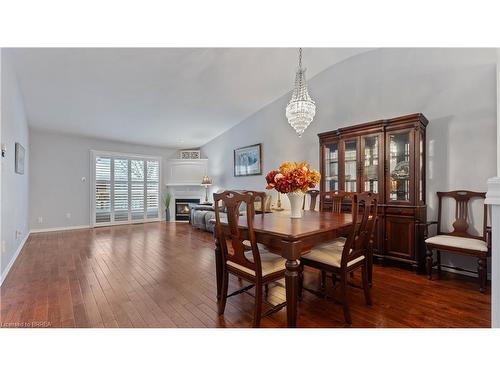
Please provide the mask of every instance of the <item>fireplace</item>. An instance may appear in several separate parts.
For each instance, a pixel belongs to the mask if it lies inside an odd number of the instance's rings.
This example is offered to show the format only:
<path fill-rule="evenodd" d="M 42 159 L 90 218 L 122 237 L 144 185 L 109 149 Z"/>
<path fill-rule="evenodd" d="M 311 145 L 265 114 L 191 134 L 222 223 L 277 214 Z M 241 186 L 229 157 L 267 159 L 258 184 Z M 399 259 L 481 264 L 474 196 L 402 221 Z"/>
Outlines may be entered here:
<path fill-rule="evenodd" d="M 190 204 L 198 204 L 200 203 L 200 199 L 196 199 L 178 198 L 180 199 L 175 199 L 175 220 L 180 221 L 189 221 L 190 210 L 189 208 Z"/>

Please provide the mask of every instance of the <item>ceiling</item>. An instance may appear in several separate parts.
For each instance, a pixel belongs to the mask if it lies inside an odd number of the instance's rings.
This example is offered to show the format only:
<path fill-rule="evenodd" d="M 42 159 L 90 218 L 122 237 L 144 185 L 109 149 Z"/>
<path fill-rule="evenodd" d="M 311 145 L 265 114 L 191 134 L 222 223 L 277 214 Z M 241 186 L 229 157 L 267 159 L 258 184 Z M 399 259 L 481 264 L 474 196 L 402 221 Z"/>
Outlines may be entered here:
<path fill-rule="evenodd" d="M 199 147 L 240 122 L 269 103 L 292 90 L 298 50 L 286 48 L 23 48 L 10 50 L 24 98 L 29 127 L 125 142 L 175 148 Z M 303 61 L 309 78 L 338 62 L 368 50 L 360 48 L 304 48 Z"/>

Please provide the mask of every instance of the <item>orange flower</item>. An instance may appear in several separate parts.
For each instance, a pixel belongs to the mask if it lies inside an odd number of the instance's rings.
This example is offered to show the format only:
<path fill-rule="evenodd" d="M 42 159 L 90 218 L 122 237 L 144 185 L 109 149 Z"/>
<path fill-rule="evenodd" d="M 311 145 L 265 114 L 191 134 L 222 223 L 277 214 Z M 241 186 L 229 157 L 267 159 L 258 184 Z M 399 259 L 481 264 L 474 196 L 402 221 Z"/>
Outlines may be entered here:
<path fill-rule="evenodd" d="M 278 170 L 273 170 L 266 175 L 267 189 L 273 189 L 273 188 L 282 193 L 287 193 L 293 191 L 301 191 L 305 192 L 310 188 L 314 188 L 319 182 L 321 177 L 318 171 L 310 168 L 310 166 L 306 161 L 297 163 L 295 162 L 282 162 Z"/>

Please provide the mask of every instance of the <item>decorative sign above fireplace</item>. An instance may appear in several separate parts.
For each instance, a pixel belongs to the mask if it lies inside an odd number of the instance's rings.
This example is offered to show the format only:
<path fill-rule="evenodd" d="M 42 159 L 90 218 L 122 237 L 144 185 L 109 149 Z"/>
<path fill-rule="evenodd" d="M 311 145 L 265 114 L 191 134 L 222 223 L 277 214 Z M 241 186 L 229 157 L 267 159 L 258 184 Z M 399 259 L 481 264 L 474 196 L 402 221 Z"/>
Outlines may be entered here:
<path fill-rule="evenodd" d="M 179 153 L 179 158 L 182 159 L 186 159 L 190 160 L 195 159 L 199 159 L 201 158 L 201 154 L 200 150 L 181 150 Z"/>

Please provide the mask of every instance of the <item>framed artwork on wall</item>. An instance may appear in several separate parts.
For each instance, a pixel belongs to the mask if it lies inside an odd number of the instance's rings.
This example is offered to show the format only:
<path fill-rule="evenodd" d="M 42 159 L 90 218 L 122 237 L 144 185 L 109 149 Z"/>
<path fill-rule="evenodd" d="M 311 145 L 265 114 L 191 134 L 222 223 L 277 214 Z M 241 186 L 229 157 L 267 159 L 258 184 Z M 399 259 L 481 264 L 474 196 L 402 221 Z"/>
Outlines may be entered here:
<path fill-rule="evenodd" d="M 234 150 L 234 177 L 257 175 L 262 175 L 262 155 L 261 144 L 256 144 L 254 145 L 248 146 L 240 148 Z"/>
<path fill-rule="evenodd" d="M 24 174 L 25 153 L 25 151 L 24 147 L 20 144 L 16 142 L 15 145 L 15 173 L 20 174 Z"/>

